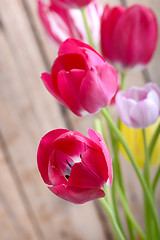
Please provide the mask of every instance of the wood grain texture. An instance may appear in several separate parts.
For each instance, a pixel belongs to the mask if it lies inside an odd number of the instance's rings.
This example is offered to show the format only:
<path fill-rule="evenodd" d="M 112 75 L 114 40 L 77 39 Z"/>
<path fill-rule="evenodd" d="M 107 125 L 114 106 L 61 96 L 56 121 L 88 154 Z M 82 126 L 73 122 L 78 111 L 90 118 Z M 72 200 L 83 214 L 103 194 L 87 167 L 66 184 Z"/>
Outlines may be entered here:
<path fill-rule="evenodd" d="M 25 229 L 29 237 L 27 239 L 54 239 L 60 240 L 63 239 L 78 239 L 83 240 L 95 239 L 105 240 L 105 235 L 99 217 L 93 203 L 90 203 L 79 206 L 74 205 L 61 200 L 52 194 L 43 183 L 39 175 L 36 164 L 36 155 L 37 147 L 41 137 L 48 131 L 55 128 L 65 128 L 66 124 L 60 106 L 48 93 L 45 89 L 40 79 L 41 72 L 46 71 L 46 64 L 38 45 L 29 19 L 23 4 L 20 0 L 6 1 L 0 1 L 0 17 L 1 21 L 0 36 L 0 81 L 1 85 L 0 92 L 0 117 L 1 121 L 0 125 L 1 139 L 9 160 L 10 171 L 15 173 L 11 175 L 14 187 L 18 189 L 18 195 L 25 212 L 28 217 L 28 224 Z M 12 225 L 12 220 L 2 205 L 1 216 L 6 218 L 6 227 L 2 228 L 1 239 L 11 239 L 13 234 L 13 239 L 25 239 L 23 232 L 22 237 L 16 233 L 16 229 Z M 2 198 L 14 214 L 12 202 L 12 190 L 7 195 L 7 189 Z M 6 183 L 2 173 L 2 181 L 0 184 L 0 190 L 3 190 L 2 186 Z M 19 217 L 22 225 L 25 225 L 23 218 Z M 18 206 L 20 205 L 17 199 L 16 201 Z"/>
<path fill-rule="evenodd" d="M 30 221 L 29 211 L 26 211 L 23 200 L 22 195 L 20 191 L 19 183 L 16 181 L 17 175 L 16 177 L 15 173 L 11 167 L 9 161 L 7 154 L 6 156 L 5 148 L 1 140 L 0 141 L 0 184 L 1 182 L 0 189 L 0 235 L 1 239 L 14 239 L 38 239 L 38 235 L 36 234 Z"/>
<path fill-rule="evenodd" d="M 73 205 L 62 200 L 51 194 L 42 181 L 39 175 L 36 164 L 36 155 L 37 147 L 41 137 L 49 130 L 57 128 L 66 128 L 75 129 L 87 135 L 87 129 L 93 127 L 93 115 L 80 118 L 60 107 L 59 103 L 46 91 L 40 79 L 41 73 L 49 70 L 57 54 L 57 49 L 49 42 L 39 21 L 36 8 L 36 1 L 20 0 L 0 0 L 0 110 L 0 214 L 0 239 L 5 240 L 33 239 L 60 240 L 104 240 L 109 236 L 108 223 L 102 223 L 94 203 L 89 203 L 82 205 Z M 139 223 L 142 223 L 143 213 L 143 206 L 141 195 L 141 189 L 138 182 L 133 172 L 129 163 L 122 160 L 122 166 L 131 207 Z M 159 44 L 157 52 L 146 72 L 148 76 L 154 81 L 158 82 L 160 74 L 159 62 L 160 60 Z M 146 79 L 141 71 L 136 73 L 129 73 L 127 77 L 127 83 L 128 87 L 134 84 L 139 85 L 143 85 Z M 152 0 L 152 7 L 157 14 L 159 21 L 159 0 Z M 111 5 L 121 4 L 120 0 L 112 0 Z M 144 0 L 140 3 L 151 5 L 150 0 Z M 134 2 L 128 0 L 126 4 L 131 4 Z M 103 0 L 103 4 L 107 2 Z"/>

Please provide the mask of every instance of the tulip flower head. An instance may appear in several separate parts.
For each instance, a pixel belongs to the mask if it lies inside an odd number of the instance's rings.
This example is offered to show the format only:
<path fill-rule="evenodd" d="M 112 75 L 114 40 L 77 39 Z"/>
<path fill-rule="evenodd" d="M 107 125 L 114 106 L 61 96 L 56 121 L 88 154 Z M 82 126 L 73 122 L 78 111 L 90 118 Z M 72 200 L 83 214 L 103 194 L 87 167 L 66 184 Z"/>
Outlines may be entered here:
<path fill-rule="evenodd" d="M 92 0 L 51 0 L 52 2 L 53 3 L 54 3 L 62 7 L 71 8 L 80 8 L 85 6 L 94 1 Z"/>
<path fill-rule="evenodd" d="M 87 113 L 96 113 L 101 109 L 109 104 L 117 89 L 117 75 L 115 69 L 102 58 L 93 48 L 86 44 L 82 42 L 75 39 L 68 39 L 62 43 L 59 49 L 58 57 L 53 64 L 50 74 L 44 72 L 41 77 L 44 84 L 50 93 L 64 105 L 77 115 L 81 116 Z"/>
<path fill-rule="evenodd" d="M 123 72 L 127 71 L 127 69 L 138 67 L 142 67 L 149 63 L 154 52 L 156 46 L 158 33 L 158 28 L 157 24 L 156 19 L 152 11 L 146 7 L 141 5 L 134 5 L 128 8 L 121 6 L 110 8 L 107 4 L 102 15 L 101 26 L 101 47 L 104 58 L 108 60 L 117 67 L 116 68 Z"/>
<path fill-rule="evenodd" d="M 129 127 L 136 128 L 146 128 L 156 122 L 159 117 L 160 113 L 160 90 L 158 86 L 154 83 L 147 83 L 143 88 L 133 87 L 126 92 L 120 91 L 117 93 L 116 98 L 116 103 L 118 111 L 121 121 Z"/>
<path fill-rule="evenodd" d="M 48 0 L 48 3 L 46 3 L 41 0 L 39 0 L 38 3 L 38 11 L 40 19 L 44 28 L 52 43 L 53 43 L 59 46 L 62 42 L 68 38 L 75 38 L 82 41 L 87 42 L 88 40 L 84 23 L 80 9 L 69 9 L 63 8 L 56 4 L 58 2 L 50 1 Z M 100 36 L 100 20 L 102 13 L 102 9 L 101 4 L 97 3 L 99 2 L 95 2 L 90 4 L 86 7 L 86 10 L 88 22 L 88 23 L 92 32 L 92 33 L 95 45 L 99 42 Z"/>
<path fill-rule="evenodd" d="M 37 155 L 38 167 L 43 180 L 49 187 L 49 188 L 54 194 L 67 201 L 79 204 L 85 203 L 85 202 L 99 198 L 106 196 L 102 189 L 105 184 L 111 185 L 113 176 L 112 165 L 112 161 L 107 147 L 101 135 L 95 131 L 90 128 L 88 132 L 89 138 L 86 137 L 78 132 L 74 131 L 70 131 L 65 129 L 57 129 L 48 133 L 44 136 L 40 142 Z"/>
<path fill-rule="evenodd" d="M 142 131 L 141 129 L 136 129 L 128 127 L 125 124 L 121 123 L 120 128 L 121 133 L 126 141 L 137 163 L 140 168 L 143 168 L 145 160 L 145 154 L 143 138 Z M 156 166 L 160 164 L 160 134 L 156 142 L 152 155 L 150 164 L 152 168 L 153 167 Z M 156 123 L 155 123 L 147 128 L 146 129 L 146 135 L 147 145 L 149 146 L 150 143 L 154 133 L 156 129 L 160 123 L 160 118 L 159 118 Z M 125 158 L 126 159 L 129 161 L 128 154 L 127 156 L 126 152 L 123 147 L 122 144 L 119 144 L 119 146 L 120 150 Z"/>

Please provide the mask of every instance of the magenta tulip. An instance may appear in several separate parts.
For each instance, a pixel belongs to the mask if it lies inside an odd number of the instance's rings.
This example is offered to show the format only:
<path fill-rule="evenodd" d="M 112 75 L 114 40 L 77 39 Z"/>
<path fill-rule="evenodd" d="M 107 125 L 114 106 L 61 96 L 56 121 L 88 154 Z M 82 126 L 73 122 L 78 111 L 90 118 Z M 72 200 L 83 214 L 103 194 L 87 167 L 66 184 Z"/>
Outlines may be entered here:
<path fill-rule="evenodd" d="M 78 132 L 74 131 L 70 131 L 65 129 L 57 129 L 48 133 L 44 136 L 40 142 L 37 155 L 38 167 L 43 180 L 49 187 L 52 192 L 59 197 L 70 202 L 81 204 L 82 203 L 99 198 L 106 196 L 102 189 L 105 184 L 111 185 L 113 176 L 112 165 L 112 161 L 107 147 L 101 135 L 95 131 L 91 129 L 87 130 L 90 138 L 88 138 Z"/>
<path fill-rule="evenodd" d="M 75 38 L 82 41 L 87 42 L 88 40 L 84 23 L 81 12 L 79 9 L 68 9 L 62 8 L 58 6 L 53 2 L 45 3 L 43 1 L 39 0 L 38 3 L 38 11 L 40 19 L 48 36 L 53 43 L 59 46 L 62 42 L 68 38 Z M 100 39 L 100 20 L 102 13 L 102 9 L 101 5 L 97 2 L 98 3 L 93 3 L 88 5 L 86 9 L 88 22 L 93 35 L 94 43 L 97 45 Z"/>
<path fill-rule="evenodd" d="M 51 0 L 52 2 L 62 7 L 71 8 L 80 8 L 85 6 L 94 1 L 95 0 Z"/>
<path fill-rule="evenodd" d="M 103 56 L 107 59 L 113 64 L 121 71 L 125 71 L 129 68 L 138 67 L 142 67 L 146 65 L 150 60 L 154 52 L 156 46 L 158 33 L 158 28 L 156 20 L 154 15 L 152 11 L 146 7 L 141 5 L 134 5 L 128 8 L 127 9 L 121 6 L 111 8 L 107 5 L 104 10 L 102 17 L 101 26 L 101 47 Z"/>
<path fill-rule="evenodd" d="M 157 121 L 160 115 L 160 88 L 154 83 L 147 83 L 143 88 L 133 87 L 126 92 L 126 93 L 122 91 L 119 91 L 116 96 L 116 103 L 121 121 L 129 127 L 136 128 L 146 128 L 148 127 Z"/>
<path fill-rule="evenodd" d="M 117 89 L 117 76 L 116 72 L 112 66 L 106 62 L 104 60 L 93 48 L 86 44 L 80 41 L 73 39 L 68 39 L 62 43 L 59 49 L 58 56 L 53 65 L 51 70 L 51 74 L 47 73 L 43 73 L 41 78 L 42 78 L 44 84 L 50 93 L 63 104 L 63 105 L 67 107 L 77 115 L 80 116 L 84 115 L 87 112 L 92 114 L 98 112 L 102 108 L 109 104 Z"/>

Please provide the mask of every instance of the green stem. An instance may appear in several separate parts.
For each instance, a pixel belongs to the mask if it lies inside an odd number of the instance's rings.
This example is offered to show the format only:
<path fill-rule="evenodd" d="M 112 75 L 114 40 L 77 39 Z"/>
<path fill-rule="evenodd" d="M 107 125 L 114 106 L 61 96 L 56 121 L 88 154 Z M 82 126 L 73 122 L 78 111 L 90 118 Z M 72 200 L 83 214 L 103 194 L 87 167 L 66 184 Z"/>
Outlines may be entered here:
<path fill-rule="evenodd" d="M 145 129 L 142 129 L 143 140 L 144 144 L 145 159 L 144 168 L 144 174 L 146 181 L 147 184 L 150 190 L 151 187 L 150 180 L 150 169 L 149 171 L 150 167 L 150 160 L 148 148 L 146 138 L 146 134 Z"/>
<path fill-rule="evenodd" d="M 92 37 L 91 31 L 88 23 L 86 11 L 86 8 L 81 8 L 82 18 L 83 16 L 84 23 L 86 30 L 87 35 L 89 44 L 94 48 L 95 48 L 95 47 Z"/>
<path fill-rule="evenodd" d="M 150 143 L 149 148 L 149 152 L 150 158 L 151 158 L 154 148 L 155 145 L 160 132 L 160 122 L 156 130 L 155 131 L 155 132 Z"/>
<path fill-rule="evenodd" d="M 119 184 L 122 191 L 124 195 L 126 203 L 127 202 L 128 202 L 125 190 L 122 176 L 121 171 L 120 165 L 118 157 L 118 140 L 117 140 L 114 153 L 115 153 L 115 157 L 114 160 L 116 161 L 114 161 L 116 172 L 115 170 L 115 175 L 116 173 L 118 180 L 117 178 L 118 182 L 117 183 Z M 136 239 L 135 238 L 133 228 L 131 223 L 130 220 L 126 214 L 126 220 L 129 232 L 130 238 L 132 240 Z M 116 190 L 117 189 L 113 189 L 114 193 Z M 116 188 L 116 185 L 118 184 L 115 184 L 114 188 Z M 114 194 L 113 197 L 115 197 Z"/>
<path fill-rule="evenodd" d="M 139 169 L 135 159 L 132 154 L 124 138 L 119 130 L 115 124 L 105 108 L 104 107 L 101 111 L 101 112 L 108 122 L 113 131 L 115 132 L 119 140 L 122 144 L 128 156 L 135 171 L 141 184 L 146 195 L 151 208 L 157 229 L 159 232 L 159 222 L 157 214 L 152 197 L 149 190 L 147 185 Z"/>
<path fill-rule="evenodd" d="M 116 189 L 118 193 L 120 201 L 124 210 L 126 214 L 130 220 L 132 224 L 132 227 L 133 225 L 139 235 L 143 240 L 147 238 L 146 237 L 144 233 L 137 223 L 134 217 L 133 216 L 128 204 L 128 203 L 125 198 L 125 197 L 122 192 L 118 186 L 118 184 Z"/>
<path fill-rule="evenodd" d="M 116 197 L 116 171 L 115 164 L 115 160 L 114 158 L 113 165 L 113 176 L 112 193 L 112 205 L 114 212 L 115 217 L 120 229 L 121 229 L 122 232 L 124 236 L 125 236 L 125 235 L 120 219 L 118 211 L 118 209 Z M 101 120 L 97 118 L 97 119 L 94 120 L 95 131 L 96 130 L 98 132 L 104 137 L 104 134 Z M 115 147 L 114 141 L 114 137 L 112 133 L 111 129 L 109 129 L 110 135 L 112 140 L 111 141 L 114 152 L 114 155 L 116 155 L 116 149 L 118 152 L 118 149 L 116 145 Z M 108 195 L 106 189 L 106 187 L 104 187 L 105 192 L 106 192 L 107 200 L 108 202 Z M 110 202 L 111 204 L 111 199 Z M 117 155 L 118 153 L 117 151 Z"/>
<path fill-rule="evenodd" d="M 116 189 L 115 191 L 116 185 L 116 177 L 117 175 L 117 179 L 126 198 L 126 202 L 127 201 L 127 197 L 126 196 L 123 182 L 123 178 L 122 177 L 120 165 L 118 157 L 118 141 L 116 137 L 115 137 L 111 128 L 109 124 L 108 125 L 109 132 L 111 139 L 112 149 L 114 153 L 114 160 L 113 164 L 114 170 L 113 182 L 112 189 L 112 200 L 114 209 L 114 213 L 118 224 L 120 228 L 124 235 L 125 237 L 125 234 L 120 220 L 117 203 L 116 194 Z M 130 221 L 126 215 L 126 219 L 130 236 L 130 239 L 133 240 L 135 239 L 134 234 L 134 233 L 131 223 L 130 225 Z M 102 131 L 102 128 L 101 129 Z"/>
<path fill-rule="evenodd" d="M 115 231 L 118 238 L 118 240 L 126 240 L 121 231 L 121 230 L 118 225 L 116 221 L 113 213 L 110 207 L 107 202 L 106 202 L 104 198 L 99 198 L 101 199 L 98 199 L 101 204 L 106 212 L 109 218 L 112 223 L 112 225 Z"/>
<path fill-rule="evenodd" d="M 120 164 L 118 157 L 118 142 L 119 144 L 118 138 L 116 142 L 115 146 L 116 145 L 115 149 L 117 150 L 113 152 L 115 152 L 115 163 L 117 172 L 118 180 L 119 184 L 124 195 L 127 203 L 128 201 L 125 190 L 122 176 Z M 126 220 L 129 232 L 130 238 L 132 240 L 136 239 L 135 238 L 135 237 L 132 225 L 130 221 L 130 220 L 126 214 Z M 121 87 L 122 87 L 124 80 L 125 75 L 123 73 L 123 81 L 121 81 Z M 120 127 L 120 118 L 118 118 L 118 130 Z"/>
<path fill-rule="evenodd" d="M 150 174 L 150 161 L 148 149 L 147 145 L 145 129 L 142 129 L 143 140 L 144 144 L 145 159 L 144 168 L 144 177 L 145 177 L 148 188 L 150 191 L 151 192 Z M 150 208 L 149 203 L 147 198 L 146 200 L 146 194 L 144 191 L 144 206 L 145 220 L 146 228 L 147 238 L 148 240 L 152 239 L 152 228 L 151 230 L 152 225 L 151 223 L 152 219 L 150 211 Z"/>
<path fill-rule="evenodd" d="M 153 181 L 152 190 L 153 188 L 153 193 L 155 193 L 156 188 L 160 175 L 160 167 L 159 167 Z"/>
<path fill-rule="evenodd" d="M 125 236 L 125 235 L 121 222 L 118 209 L 116 195 L 116 175 L 115 160 L 113 163 L 113 170 L 114 174 L 113 178 L 112 191 L 112 199 L 114 211 L 115 217 L 120 229 L 121 229 L 122 232 L 124 236 Z"/>
<path fill-rule="evenodd" d="M 122 73 L 121 74 L 121 83 L 120 90 L 125 90 L 126 82 L 126 74 Z"/>
<path fill-rule="evenodd" d="M 107 125 L 109 132 L 110 137 L 111 139 L 111 144 L 113 148 L 114 149 L 116 141 L 115 137 L 111 128 L 109 124 L 108 123 L 107 121 Z M 109 109 L 108 107 L 108 111 L 110 115 Z"/>
<path fill-rule="evenodd" d="M 113 210 L 113 204 L 111 196 L 111 186 L 109 186 L 105 185 L 103 189 L 105 193 L 105 197 L 104 198 L 107 202 L 111 209 Z"/>
<path fill-rule="evenodd" d="M 107 139 L 104 128 L 104 123 L 103 125 L 102 119 L 97 118 L 95 119 L 94 120 L 94 129 L 102 135 L 104 140 L 108 147 L 107 140 Z"/>

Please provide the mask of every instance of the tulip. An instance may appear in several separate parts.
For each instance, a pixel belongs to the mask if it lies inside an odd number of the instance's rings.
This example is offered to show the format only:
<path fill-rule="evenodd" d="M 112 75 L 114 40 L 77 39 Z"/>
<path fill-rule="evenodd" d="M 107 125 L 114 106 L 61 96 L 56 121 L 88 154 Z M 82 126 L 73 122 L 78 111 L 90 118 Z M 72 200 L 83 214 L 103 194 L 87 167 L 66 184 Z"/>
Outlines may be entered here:
<path fill-rule="evenodd" d="M 117 76 L 116 72 L 112 66 L 106 62 L 104 60 L 93 48 L 86 44 L 80 41 L 73 39 L 68 39 L 62 43 L 59 49 L 58 56 L 53 65 L 50 74 L 46 73 L 43 73 L 41 78 L 42 78 L 44 84 L 50 93 L 64 105 L 77 115 L 81 116 L 87 113 L 96 113 L 102 108 L 108 105 L 110 101 L 114 95 L 117 89 Z"/>
<path fill-rule="evenodd" d="M 80 8 L 85 6 L 94 1 L 92 0 L 51 0 L 52 2 L 53 3 L 54 3 L 62 7 L 71 8 Z"/>
<path fill-rule="evenodd" d="M 127 92 L 121 91 L 118 92 L 116 96 L 116 103 L 121 121 L 129 127 L 136 128 L 146 128 L 156 122 L 160 114 L 160 88 L 154 83 L 148 83 L 142 88 L 134 87 L 130 88 Z"/>
<path fill-rule="evenodd" d="M 80 9 L 66 9 L 56 5 L 56 3 L 52 2 L 44 3 L 43 1 L 39 0 L 38 3 L 38 11 L 40 19 L 45 30 L 47 34 L 53 43 L 59 46 L 62 42 L 68 38 L 75 38 L 85 42 L 89 41 L 88 40 L 84 23 Z M 99 42 L 100 36 L 100 18 L 102 14 L 102 8 L 100 4 L 95 2 L 87 6 L 86 9 L 88 23 L 90 27 L 95 45 Z"/>
<path fill-rule="evenodd" d="M 128 128 L 125 124 L 121 123 L 120 128 L 121 133 L 126 141 L 137 163 L 140 168 L 143 168 L 144 163 L 145 159 L 145 155 L 143 139 L 142 130 L 140 129 Z M 152 155 L 150 164 L 152 167 L 157 165 L 160 164 L 160 134 L 156 142 Z M 146 135 L 147 145 L 149 146 L 150 143 L 154 133 L 160 122 L 160 119 L 158 119 L 157 122 L 147 128 L 146 129 Z M 129 160 L 128 156 L 125 151 L 122 145 L 120 144 L 119 146 L 120 150 L 125 158 L 128 160 Z"/>
<path fill-rule="evenodd" d="M 38 150 L 37 156 L 38 168 L 40 173 L 43 180 L 50 187 L 48 187 L 54 194 L 63 199 L 74 203 L 81 204 L 94 199 L 100 198 L 106 196 L 102 189 L 105 184 L 111 185 L 113 177 L 112 165 L 112 161 L 107 147 L 101 135 L 95 131 L 91 129 L 88 130 L 89 138 L 76 131 L 71 131 L 64 129 L 57 129 L 48 133 L 41 139 Z"/>
<path fill-rule="evenodd" d="M 103 56 L 116 66 L 120 71 L 124 72 L 131 68 L 140 67 L 144 67 L 150 61 L 155 49 L 157 41 L 158 32 L 158 28 L 157 24 L 156 19 L 152 11 L 146 7 L 141 5 L 134 5 L 128 8 L 127 9 L 121 6 L 110 8 L 107 4 L 102 15 L 101 24 L 101 47 Z"/>

